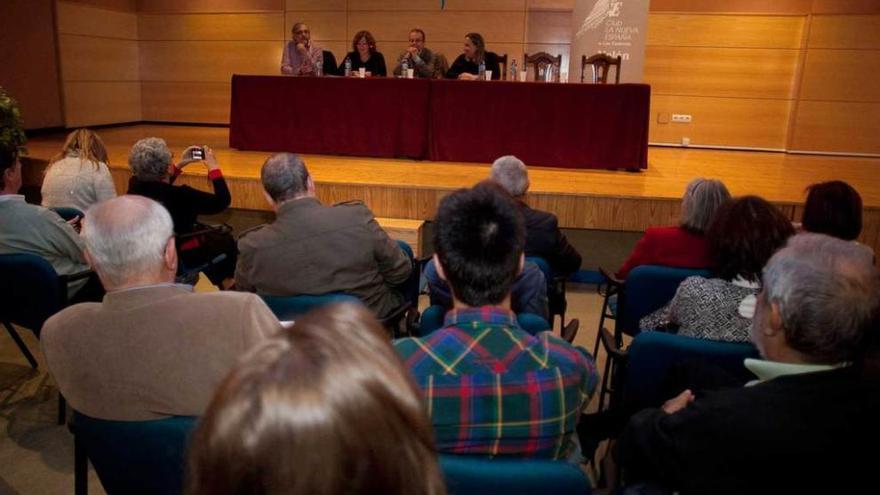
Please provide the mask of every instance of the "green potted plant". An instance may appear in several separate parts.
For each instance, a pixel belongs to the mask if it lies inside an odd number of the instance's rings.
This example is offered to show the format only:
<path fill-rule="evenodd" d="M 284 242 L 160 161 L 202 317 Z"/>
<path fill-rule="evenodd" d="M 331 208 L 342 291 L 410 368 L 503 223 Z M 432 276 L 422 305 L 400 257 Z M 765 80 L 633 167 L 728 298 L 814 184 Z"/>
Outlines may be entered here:
<path fill-rule="evenodd" d="M 26 153 L 25 145 L 27 140 L 25 133 L 20 111 L 16 100 L 9 95 L 4 88 L 0 87 L 0 147 L 7 149 L 15 149 L 19 155 Z"/>

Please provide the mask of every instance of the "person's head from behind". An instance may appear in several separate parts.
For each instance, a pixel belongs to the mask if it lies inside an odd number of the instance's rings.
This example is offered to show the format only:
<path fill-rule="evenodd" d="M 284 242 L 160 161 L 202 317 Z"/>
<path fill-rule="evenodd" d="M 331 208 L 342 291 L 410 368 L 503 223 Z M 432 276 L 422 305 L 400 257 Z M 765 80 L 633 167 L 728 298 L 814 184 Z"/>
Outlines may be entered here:
<path fill-rule="evenodd" d="M 852 243 L 821 234 L 799 234 L 791 238 L 786 246 L 773 256 L 764 269 L 762 291 L 758 298 L 752 329 L 752 339 L 767 360 L 833 364 L 858 361 L 864 351 L 880 310 L 880 276 L 869 252 Z"/>
<path fill-rule="evenodd" d="M 852 186 L 842 181 L 831 181 L 814 184 L 808 187 L 808 193 L 802 218 L 803 229 L 808 232 L 825 234 L 845 240 L 855 240 L 862 231 L 862 200 L 860 195 Z"/>
<path fill-rule="evenodd" d="M 694 233 L 703 234 L 708 228 L 720 206 L 731 197 L 725 185 L 719 180 L 698 178 L 691 181 L 686 188 L 682 201 L 680 224 L 682 228 Z"/>
<path fill-rule="evenodd" d="M 316 195 L 314 183 L 302 158 L 298 155 L 291 153 L 276 153 L 269 157 L 264 163 L 261 170 L 261 181 L 268 200 L 274 208 L 287 201 Z"/>
<path fill-rule="evenodd" d="M 465 35 L 465 40 L 463 50 L 463 52 L 467 59 L 471 60 L 477 63 L 484 61 L 485 51 L 485 42 L 483 37 L 480 33 L 472 32 Z"/>
<path fill-rule="evenodd" d="M 524 196 L 530 185 L 527 168 L 523 161 L 512 155 L 507 155 L 496 159 L 491 168 L 491 180 L 497 183 L 506 190 L 509 194 L 515 198 Z"/>
<path fill-rule="evenodd" d="M 0 146 L 0 193 L 7 194 L 17 194 L 21 187 L 22 183 L 22 176 L 21 165 L 18 154 L 18 150 L 12 147 L 6 146 Z"/>
<path fill-rule="evenodd" d="M 773 254 L 785 244 L 788 238 L 795 233 L 794 228 L 789 220 L 775 207 L 762 198 L 755 196 L 746 196 L 725 202 L 718 210 L 707 232 L 707 236 L 718 276 L 726 280 L 733 280 L 739 277 L 750 282 L 759 282 L 762 269 Z"/>
<path fill-rule="evenodd" d="M 131 287 L 173 282 L 177 268 L 177 257 L 173 233 L 173 222 L 167 210 L 156 201 L 138 195 L 125 195 L 93 205 L 86 211 L 81 234 L 86 246 L 85 254 L 90 264 L 97 273 L 107 291 Z"/>
<path fill-rule="evenodd" d="M 172 165 L 172 153 L 168 148 L 166 143 L 162 138 L 150 137 L 137 141 L 132 147 L 129 153 L 129 166 L 133 175 L 139 180 L 145 182 L 162 182 L 167 180 L 169 175 L 169 170 Z"/>
<path fill-rule="evenodd" d="M 433 434 L 421 395 L 375 318 L 360 305 L 340 304 L 314 311 L 299 319 L 291 329 L 250 351 L 220 386 L 199 424 L 189 453 L 188 494 L 307 494 L 311 495 L 360 494 L 444 494 L 433 441 Z"/>
<path fill-rule="evenodd" d="M 484 181 L 470 189 L 461 189 L 450 194 L 441 201 L 435 220 L 434 246 L 438 274 L 450 284 L 454 301 L 457 306 L 479 307 L 489 305 L 501 305 L 509 300 L 509 294 L 514 280 L 522 269 L 525 238 L 524 222 L 514 201 L 507 192 L 492 181 Z"/>
<path fill-rule="evenodd" d="M 69 133 L 60 153 L 52 160 L 55 161 L 68 157 L 76 157 L 86 162 L 91 162 L 96 168 L 98 163 L 110 164 L 106 149 L 101 139 L 97 134 L 90 130 L 85 128 L 80 128 Z"/>

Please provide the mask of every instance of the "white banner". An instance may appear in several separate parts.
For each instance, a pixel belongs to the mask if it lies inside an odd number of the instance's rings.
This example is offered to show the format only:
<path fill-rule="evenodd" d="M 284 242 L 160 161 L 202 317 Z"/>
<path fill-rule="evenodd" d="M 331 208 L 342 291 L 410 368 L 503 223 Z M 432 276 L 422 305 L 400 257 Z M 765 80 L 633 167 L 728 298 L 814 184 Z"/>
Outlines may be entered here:
<path fill-rule="evenodd" d="M 605 53 L 615 57 L 620 55 L 622 59 L 621 82 L 642 82 L 649 0 L 576 0 L 573 16 L 573 33 L 569 72 L 569 81 L 575 82 L 580 80 L 582 55 L 590 56 L 599 53 Z M 614 72 L 609 73 L 609 82 L 613 82 Z M 590 75 L 588 70 L 585 80 L 589 81 Z"/>

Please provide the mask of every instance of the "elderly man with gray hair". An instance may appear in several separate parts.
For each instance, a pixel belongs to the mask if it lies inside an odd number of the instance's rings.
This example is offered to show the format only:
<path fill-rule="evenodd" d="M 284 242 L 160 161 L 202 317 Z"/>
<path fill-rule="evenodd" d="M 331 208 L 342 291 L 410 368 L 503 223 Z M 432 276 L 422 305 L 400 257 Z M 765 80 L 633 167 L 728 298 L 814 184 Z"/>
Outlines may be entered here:
<path fill-rule="evenodd" d="M 871 365 L 878 356 L 878 312 L 880 308 L 880 275 L 870 256 L 859 245 L 818 234 L 792 236 L 787 246 L 775 254 L 764 268 L 762 288 L 753 317 L 752 339 L 764 359 L 746 359 L 745 366 L 758 378 L 744 387 L 719 390 L 696 397 L 689 389 L 659 408 L 642 411 L 634 416 L 617 444 L 616 456 L 629 480 L 647 479 L 686 493 L 858 493 L 873 485 L 876 443 L 880 440 L 880 377 Z"/>
<path fill-rule="evenodd" d="M 245 351 L 281 329 L 280 324 L 261 299 L 254 295 L 232 292 L 195 293 L 191 286 L 174 284 L 177 258 L 170 214 L 159 203 L 141 196 L 127 195 L 93 205 L 86 213 L 83 230 L 86 257 L 99 276 L 107 292 L 102 303 L 86 303 L 70 306 L 49 319 L 43 327 L 41 345 L 49 369 L 63 394 L 75 410 L 92 417 L 114 420 L 148 420 L 177 415 L 200 415 L 206 407 L 215 389 Z"/>
<path fill-rule="evenodd" d="M 314 182 L 303 160 L 297 154 L 279 153 L 268 158 L 262 167 L 261 178 L 267 201 L 276 213 L 276 221 L 245 233 L 239 239 L 239 258 L 235 273 L 236 289 L 277 296 L 314 295 L 342 292 L 357 296 L 382 319 L 406 302 L 416 303 L 418 278 L 411 259 L 398 243 L 388 237 L 375 220 L 372 212 L 359 200 L 328 206 L 322 205 L 316 197 Z"/>

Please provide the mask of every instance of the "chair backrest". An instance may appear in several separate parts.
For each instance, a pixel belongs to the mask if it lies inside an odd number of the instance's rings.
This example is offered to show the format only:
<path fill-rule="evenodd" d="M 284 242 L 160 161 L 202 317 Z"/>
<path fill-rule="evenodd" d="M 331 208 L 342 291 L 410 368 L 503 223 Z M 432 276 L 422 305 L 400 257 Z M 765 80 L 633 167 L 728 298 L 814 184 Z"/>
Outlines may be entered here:
<path fill-rule="evenodd" d="M 499 64 L 500 72 L 501 70 L 500 79 L 503 80 L 507 80 L 508 64 L 508 54 L 502 55 L 497 55 Z"/>
<path fill-rule="evenodd" d="M 49 209 L 53 211 L 59 215 L 63 220 L 68 221 L 78 217 L 81 219 L 84 217 L 84 213 L 80 210 L 76 208 L 72 207 L 50 207 Z"/>
<path fill-rule="evenodd" d="M 34 331 L 38 336 L 43 323 L 50 317 L 65 307 L 67 303 L 67 288 L 48 261 L 38 255 L 23 253 L 0 255 L 0 320 L 16 324 Z"/>
<path fill-rule="evenodd" d="M 529 65 L 533 66 L 534 81 L 544 81 L 544 74 L 548 67 L 555 67 L 554 82 L 558 82 L 562 58 L 562 55 L 553 56 L 545 52 L 539 52 L 534 54 L 525 53 L 523 57 L 523 70 L 527 70 Z"/>
<path fill-rule="evenodd" d="M 446 481 L 447 491 L 450 495 L 487 495 L 492 494 L 515 495 L 587 495 L 591 492 L 590 482 L 577 465 L 564 461 L 537 459 L 503 458 L 487 458 L 476 456 L 452 455 L 440 455 L 440 464 Z"/>
<path fill-rule="evenodd" d="M 584 55 L 582 57 L 581 82 L 584 82 L 586 69 L 588 65 L 595 65 L 597 73 L 597 83 L 606 84 L 609 70 L 613 65 L 615 68 L 615 84 L 619 84 L 620 80 L 620 75 L 622 56 L 612 57 L 609 55 L 600 53 L 588 57 Z"/>
<path fill-rule="evenodd" d="M 298 317 L 314 309 L 336 303 L 348 302 L 361 304 L 361 301 L 355 296 L 339 293 L 328 293 L 330 294 L 316 295 L 277 296 L 261 295 L 261 297 L 279 320 L 284 321 L 294 320 Z"/>
<path fill-rule="evenodd" d="M 74 412 L 71 428 L 76 438 L 84 448 L 108 494 L 178 494 L 182 492 L 187 443 L 197 418 L 181 416 L 149 421 L 114 421 L 97 419 Z"/>
<path fill-rule="evenodd" d="M 710 277 L 711 271 L 703 269 L 688 269 L 651 265 L 642 265 L 631 270 L 626 279 L 624 289 L 622 294 L 623 300 L 618 299 L 618 315 L 617 324 L 622 332 L 632 336 L 639 332 L 639 320 L 643 317 L 662 307 L 672 299 L 680 283 L 687 277 L 693 276 Z"/>
<path fill-rule="evenodd" d="M 449 65 L 448 60 L 446 56 L 440 53 L 435 52 L 435 61 L 433 79 L 444 79 L 449 69 Z"/>
<path fill-rule="evenodd" d="M 322 71 L 324 75 L 338 75 L 338 66 L 334 54 L 330 51 L 326 50 L 322 50 L 322 58 L 323 62 L 322 67 Z"/>
<path fill-rule="evenodd" d="M 687 360 L 701 358 L 709 361 L 735 377 L 746 378 L 748 374 L 743 365 L 744 358 L 758 357 L 758 351 L 752 344 L 721 342 L 683 336 L 661 332 L 643 332 L 635 337 L 627 352 L 628 357 L 624 390 L 624 396 L 628 409 L 633 411 L 648 407 L 656 407 L 669 397 L 663 396 L 663 385 L 672 367 L 677 363 Z"/>
<path fill-rule="evenodd" d="M 419 331 L 417 336 L 425 336 L 442 327 L 447 310 L 445 307 L 438 305 L 431 305 L 422 312 L 420 320 Z M 533 335 L 551 329 L 551 325 L 541 316 L 529 313 L 521 313 L 517 315 L 517 322 L 522 329 Z"/>
<path fill-rule="evenodd" d="M 538 266 L 545 278 L 548 284 L 550 284 L 554 278 L 554 274 L 552 269 L 549 263 L 545 258 L 534 256 L 528 256 L 524 258 L 526 262 L 531 262 Z"/>

